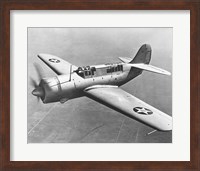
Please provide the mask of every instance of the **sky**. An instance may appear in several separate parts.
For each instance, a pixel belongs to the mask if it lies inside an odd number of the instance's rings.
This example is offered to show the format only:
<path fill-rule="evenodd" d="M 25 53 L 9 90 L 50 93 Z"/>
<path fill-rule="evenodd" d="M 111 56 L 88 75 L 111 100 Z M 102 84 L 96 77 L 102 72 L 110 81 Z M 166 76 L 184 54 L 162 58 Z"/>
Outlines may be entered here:
<path fill-rule="evenodd" d="M 134 57 L 140 47 L 144 44 L 150 44 L 152 49 L 152 56 L 150 64 L 167 70 L 172 73 L 171 77 L 144 71 L 140 76 L 132 80 L 121 87 L 122 89 L 139 98 L 149 104 L 172 116 L 172 79 L 173 75 L 172 70 L 173 46 L 173 28 L 28 28 L 28 111 L 27 128 L 28 126 L 28 143 L 172 143 L 172 132 L 156 132 L 148 136 L 145 135 L 153 129 L 125 116 L 86 97 L 70 100 L 63 104 L 58 103 L 44 104 L 31 94 L 33 88 L 30 83 L 31 78 L 39 82 L 33 63 L 39 64 L 41 68 L 43 77 L 52 77 L 57 75 L 36 56 L 41 53 L 47 53 L 60 57 L 76 66 L 82 66 L 109 63 L 112 62 L 119 62 L 118 57 Z"/>

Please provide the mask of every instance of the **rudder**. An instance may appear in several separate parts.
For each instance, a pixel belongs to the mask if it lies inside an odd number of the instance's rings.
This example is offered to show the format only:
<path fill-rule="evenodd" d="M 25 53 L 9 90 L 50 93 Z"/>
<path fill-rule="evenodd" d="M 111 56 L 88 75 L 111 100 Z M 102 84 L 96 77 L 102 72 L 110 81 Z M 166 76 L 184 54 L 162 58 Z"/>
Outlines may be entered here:
<path fill-rule="evenodd" d="M 149 63 L 151 59 L 151 55 L 152 49 L 151 51 L 151 46 L 147 44 L 145 44 L 141 46 L 137 53 L 132 61 L 129 62 L 132 63 L 140 63 L 149 64 Z"/>

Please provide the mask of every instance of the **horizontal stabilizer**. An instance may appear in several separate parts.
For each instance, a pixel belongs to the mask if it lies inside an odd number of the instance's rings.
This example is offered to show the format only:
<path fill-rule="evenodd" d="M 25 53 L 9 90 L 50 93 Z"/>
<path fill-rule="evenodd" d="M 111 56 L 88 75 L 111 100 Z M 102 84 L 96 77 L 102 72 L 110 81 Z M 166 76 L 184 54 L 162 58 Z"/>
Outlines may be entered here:
<path fill-rule="evenodd" d="M 118 57 L 121 61 L 125 63 L 129 63 L 132 59 L 128 57 Z"/>
<path fill-rule="evenodd" d="M 148 71 L 160 74 L 167 75 L 171 75 L 171 73 L 165 70 L 148 64 L 139 63 L 133 64 L 134 63 L 130 63 L 126 65 L 130 65 L 132 67 L 137 68 Z"/>

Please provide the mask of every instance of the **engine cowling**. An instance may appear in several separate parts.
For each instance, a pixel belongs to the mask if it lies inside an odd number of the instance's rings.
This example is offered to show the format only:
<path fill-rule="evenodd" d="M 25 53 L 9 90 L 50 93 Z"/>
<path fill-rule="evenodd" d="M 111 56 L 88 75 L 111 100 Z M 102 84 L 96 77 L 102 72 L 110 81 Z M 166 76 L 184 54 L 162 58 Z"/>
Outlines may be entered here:
<path fill-rule="evenodd" d="M 60 87 L 60 83 L 57 77 L 51 77 L 53 78 L 48 78 L 42 79 L 39 85 L 43 90 L 43 93 L 44 91 L 42 98 L 41 96 L 41 101 L 42 99 L 43 103 L 47 103 L 56 102 L 60 100 L 61 99 L 60 94 L 61 94 L 60 91 L 61 91 L 59 87 Z"/>
<path fill-rule="evenodd" d="M 75 86 L 73 82 L 71 82 L 71 80 L 70 75 L 60 75 L 58 76 L 49 78 L 45 78 L 41 79 L 39 86 L 34 90 L 33 90 L 32 94 L 38 97 L 40 97 L 44 104 L 45 103 L 58 102 L 59 100 L 62 104 L 63 103 L 69 99 L 71 98 L 75 98 L 73 97 L 76 96 L 75 90 Z"/>

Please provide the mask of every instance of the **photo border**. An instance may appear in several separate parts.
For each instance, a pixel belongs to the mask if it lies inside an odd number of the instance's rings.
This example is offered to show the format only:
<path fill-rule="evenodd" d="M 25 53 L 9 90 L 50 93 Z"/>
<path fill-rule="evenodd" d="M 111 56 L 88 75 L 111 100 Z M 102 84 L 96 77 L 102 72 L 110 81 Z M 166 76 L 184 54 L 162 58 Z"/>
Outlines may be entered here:
<path fill-rule="evenodd" d="M 39 1 L 29 0 L 25 1 L 21 0 L 14 0 L 10 1 L 4 0 L 0 3 L 1 14 L 0 12 L 1 22 L 0 33 L 1 37 L 0 46 L 0 67 L 1 71 L 0 78 L 1 85 L 0 96 L 0 110 L 1 118 L 0 135 L 1 133 L 0 156 L 1 160 L 0 164 L 0 168 L 4 170 L 20 170 L 24 169 L 27 170 L 42 169 L 53 170 L 57 169 L 64 170 L 92 170 L 96 169 L 105 170 L 131 170 L 135 169 L 156 170 L 154 169 L 163 170 L 200 170 L 199 158 L 200 154 L 199 143 L 199 126 L 200 128 L 199 116 L 200 110 L 199 91 L 200 71 L 199 67 L 200 33 L 200 28 L 199 24 L 200 20 L 200 4 L 198 0 L 193 0 L 189 1 L 185 0 L 166 1 L 158 0 L 147 0 L 143 1 L 131 0 L 121 1 L 119 0 L 106 2 L 98 0 L 93 1 L 89 0 L 83 1 L 79 0 L 73 1 L 68 0 L 62 1 L 56 0 L 49 0 Z M 190 10 L 190 85 L 190 151 L 190 162 L 183 162 L 175 161 L 177 162 L 163 161 L 156 162 L 144 161 L 145 162 L 131 161 L 116 162 L 106 161 L 101 162 L 97 161 L 93 162 L 89 161 L 67 161 L 63 162 L 57 161 L 14 161 L 10 162 L 10 101 L 11 97 L 10 96 L 10 10 Z"/>

